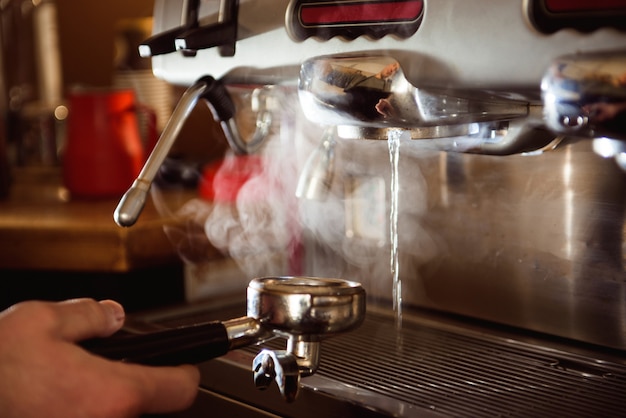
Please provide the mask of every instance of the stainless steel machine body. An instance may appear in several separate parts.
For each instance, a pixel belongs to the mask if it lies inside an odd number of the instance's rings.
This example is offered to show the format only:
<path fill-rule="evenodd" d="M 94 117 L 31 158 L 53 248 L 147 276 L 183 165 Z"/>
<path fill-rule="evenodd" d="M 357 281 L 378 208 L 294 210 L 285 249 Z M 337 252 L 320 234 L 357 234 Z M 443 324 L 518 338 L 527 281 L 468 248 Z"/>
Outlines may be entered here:
<path fill-rule="evenodd" d="M 154 36 L 143 45 L 142 53 L 153 57 L 154 74 L 173 83 L 188 86 L 192 101 L 205 100 L 233 143 L 235 152 L 268 153 L 294 169 L 299 176 L 297 210 L 305 255 L 302 270 L 309 276 L 339 277 L 360 282 L 368 291 L 369 335 L 355 333 L 337 338 L 338 372 L 319 373 L 308 381 L 312 391 L 382 415 L 407 416 L 539 416 L 568 414 L 570 406 L 549 399 L 575 399 L 567 375 L 590 387 L 596 383 L 608 390 L 583 416 L 613 415 L 626 392 L 626 276 L 625 272 L 626 134 L 623 104 L 626 100 L 626 5 L 618 0 L 601 3 L 550 0 L 394 1 L 212 1 L 156 0 Z M 224 112 L 223 100 L 197 92 L 212 88 L 215 80 L 234 98 L 262 90 L 242 111 L 241 100 L 232 105 L 234 113 Z M 217 378 L 206 377 L 204 383 L 212 392 L 224 394 Z M 214 373 L 236 364 L 239 354 L 211 367 Z M 381 364 L 394 364 L 381 378 L 369 372 Z M 359 335 L 367 342 L 382 338 L 380 345 L 364 351 Z M 247 123 L 254 139 L 241 139 L 238 130 Z M 228 392 L 244 403 L 263 405 L 263 400 L 253 400 Z M 176 133 L 176 121 L 163 134 L 169 142 Z M 274 139 L 294 152 L 277 153 Z M 307 416 L 302 410 L 289 410 L 277 415 Z M 546 398 L 533 387 L 555 388 Z M 531 368 L 537 377 L 522 383 Z M 476 358 L 491 365 L 483 371 Z M 269 136 L 266 144 L 258 144 L 259 137 Z M 432 357 L 443 352 L 440 364 Z M 329 401 L 337 411 L 345 407 Z"/>

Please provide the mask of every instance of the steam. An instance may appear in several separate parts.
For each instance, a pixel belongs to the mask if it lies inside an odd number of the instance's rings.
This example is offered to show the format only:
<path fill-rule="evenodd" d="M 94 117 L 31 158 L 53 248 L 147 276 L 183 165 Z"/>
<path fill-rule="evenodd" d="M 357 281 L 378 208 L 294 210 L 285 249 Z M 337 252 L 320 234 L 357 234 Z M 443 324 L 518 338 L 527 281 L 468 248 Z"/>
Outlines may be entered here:
<path fill-rule="evenodd" d="M 268 275 L 303 275 L 344 278 L 361 282 L 369 293 L 389 298 L 391 294 L 389 231 L 389 153 L 386 141 L 337 140 L 336 175 L 327 197 L 323 201 L 296 199 L 295 192 L 299 176 L 309 155 L 318 147 L 326 129 L 310 122 L 300 113 L 296 95 L 290 91 L 276 91 L 276 105 L 271 134 L 261 151 L 263 166 L 241 186 L 233 202 L 209 201 L 181 192 L 179 201 L 172 203 L 171 192 L 153 187 L 153 200 L 161 213 L 169 213 L 176 221 L 166 228 L 166 233 L 186 263 L 195 266 L 228 256 L 235 261 L 247 279 Z M 400 250 L 401 274 L 416 274 L 417 267 L 436 257 L 439 247 L 438 239 L 420 226 L 420 218 L 427 212 L 428 190 L 419 161 L 439 152 L 430 142 L 416 152 L 401 153 L 399 160 L 400 185 L 398 243 Z M 415 149 L 414 141 L 401 149 Z M 227 154 L 226 159 L 238 157 Z M 408 257 L 411 263 L 402 263 Z"/>
<path fill-rule="evenodd" d="M 172 217 L 175 221 L 164 230 L 186 264 L 197 265 L 227 257 L 233 259 L 244 274 L 249 278 L 267 275 L 279 275 L 300 274 L 298 268 L 301 243 L 301 227 L 298 221 L 298 203 L 294 193 L 298 177 L 298 167 L 303 157 L 297 156 L 296 119 L 293 115 L 294 109 L 293 93 L 276 89 L 274 93 L 274 106 L 281 110 L 275 113 L 271 131 L 260 153 L 261 165 L 260 170 L 253 170 L 249 178 L 241 185 L 232 201 L 216 199 L 212 201 L 177 190 L 153 187 L 153 200 L 161 213 Z M 214 177 L 217 183 L 232 175 L 232 162 L 240 157 L 229 152 Z M 230 187 L 227 183 L 215 187 Z M 243 109 L 240 114 L 249 113 L 247 109 Z"/>
<path fill-rule="evenodd" d="M 288 184 L 279 183 L 278 178 L 273 178 L 272 165 L 268 162 L 261 174 L 248 180 L 239 191 L 236 202 L 219 202 L 214 204 L 204 223 L 204 230 L 211 243 L 217 248 L 237 261 L 244 272 L 251 276 L 274 274 L 284 275 L 289 273 L 276 264 L 272 256 L 284 252 L 287 258 L 293 256 L 290 247 L 298 236 L 293 227 L 294 221 L 292 212 L 295 198 L 286 193 Z"/>

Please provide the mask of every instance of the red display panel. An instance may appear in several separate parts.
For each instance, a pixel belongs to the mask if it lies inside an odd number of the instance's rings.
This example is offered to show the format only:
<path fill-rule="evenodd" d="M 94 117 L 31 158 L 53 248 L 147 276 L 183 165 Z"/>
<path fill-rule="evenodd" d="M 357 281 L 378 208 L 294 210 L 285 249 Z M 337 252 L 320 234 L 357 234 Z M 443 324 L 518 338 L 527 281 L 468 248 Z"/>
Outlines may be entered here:
<path fill-rule="evenodd" d="M 422 1 L 395 1 L 375 3 L 371 2 L 365 3 L 355 3 L 343 4 L 339 3 L 325 4 L 321 6 L 314 3 L 302 4 L 300 11 L 300 19 L 303 25 L 360 23 L 373 22 L 379 23 L 386 22 L 410 22 L 418 19 L 421 14 L 423 6 Z"/>
<path fill-rule="evenodd" d="M 553 33 L 561 29 L 570 28 L 585 32 L 589 32 L 606 27 L 615 28 L 621 30 L 626 30 L 626 0 L 528 0 L 526 10 L 529 20 L 537 30 L 543 33 Z"/>
<path fill-rule="evenodd" d="M 386 35 L 393 35 L 405 38 L 410 36 L 416 32 L 421 22 L 424 10 L 424 0 L 391 0 L 369 1 L 329 1 L 291 0 L 287 12 L 287 30 L 294 39 L 303 40 L 309 37 L 315 37 L 323 39 L 329 39 L 336 36 L 353 39 L 363 35 L 375 38 L 380 38 Z"/>

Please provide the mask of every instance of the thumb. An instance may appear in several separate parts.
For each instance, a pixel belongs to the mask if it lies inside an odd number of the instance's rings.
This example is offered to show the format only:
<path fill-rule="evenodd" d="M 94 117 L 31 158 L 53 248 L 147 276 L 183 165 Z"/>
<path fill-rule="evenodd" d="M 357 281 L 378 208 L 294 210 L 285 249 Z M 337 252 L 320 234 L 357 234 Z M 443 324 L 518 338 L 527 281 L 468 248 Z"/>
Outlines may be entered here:
<path fill-rule="evenodd" d="M 66 301 L 56 304 L 58 327 L 59 336 L 67 340 L 74 342 L 90 338 L 109 336 L 121 328 L 124 322 L 125 315 L 123 307 L 117 302 L 110 300 L 106 300 L 98 302 L 92 299 L 75 299 Z"/>

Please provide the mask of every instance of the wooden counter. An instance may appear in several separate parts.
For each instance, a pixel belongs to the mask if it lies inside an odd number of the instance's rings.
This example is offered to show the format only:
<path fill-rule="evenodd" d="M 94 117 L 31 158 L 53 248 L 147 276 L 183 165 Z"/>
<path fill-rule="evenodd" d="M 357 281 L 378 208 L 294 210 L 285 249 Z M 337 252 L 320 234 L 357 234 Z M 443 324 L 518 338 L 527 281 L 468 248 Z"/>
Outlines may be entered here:
<path fill-rule="evenodd" d="M 0 201 L 0 269 L 111 272 L 127 272 L 135 269 L 180 263 L 180 259 L 164 232 L 163 227 L 174 222 L 159 215 L 150 199 L 136 224 L 129 228 L 121 228 L 113 221 L 113 213 L 119 199 L 89 200 L 71 199 L 61 184 L 61 175 L 59 167 L 43 167 L 39 168 L 13 168 L 13 180 L 8 198 Z"/>

